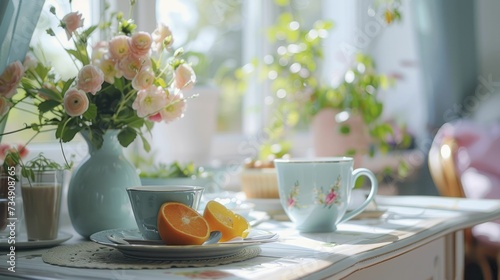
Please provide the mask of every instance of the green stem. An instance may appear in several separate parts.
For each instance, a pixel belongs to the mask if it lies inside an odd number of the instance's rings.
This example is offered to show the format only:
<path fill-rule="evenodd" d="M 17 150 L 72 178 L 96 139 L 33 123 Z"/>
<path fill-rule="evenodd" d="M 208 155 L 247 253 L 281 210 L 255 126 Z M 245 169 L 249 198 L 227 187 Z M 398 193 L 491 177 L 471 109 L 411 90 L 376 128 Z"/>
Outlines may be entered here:
<path fill-rule="evenodd" d="M 125 94 L 124 99 L 120 104 L 120 105 L 117 110 L 113 115 L 112 119 L 115 123 L 118 119 L 118 116 L 119 114 L 128 102 L 130 99 L 134 97 L 135 90 L 133 89 L 132 89 L 127 93 Z"/>

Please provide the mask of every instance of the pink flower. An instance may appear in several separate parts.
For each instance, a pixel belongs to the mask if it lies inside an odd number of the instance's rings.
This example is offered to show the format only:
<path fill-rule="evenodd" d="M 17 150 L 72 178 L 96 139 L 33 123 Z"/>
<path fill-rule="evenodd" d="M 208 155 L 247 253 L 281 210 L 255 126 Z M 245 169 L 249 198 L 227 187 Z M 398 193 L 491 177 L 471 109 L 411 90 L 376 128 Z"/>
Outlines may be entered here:
<path fill-rule="evenodd" d="M 140 58 L 130 55 L 129 55 L 125 57 L 118 63 L 118 67 L 120 71 L 122 71 L 123 75 L 126 79 L 131 80 L 138 74 L 141 68 L 145 65 L 146 61 Z"/>
<path fill-rule="evenodd" d="M 64 28 L 67 36 L 68 40 L 71 39 L 72 34 L 77 28 L 82 27 L 83 27 L 84 20 L 82 18 L 82 14 L 81 14 L 77 12 L 71 12 L 64 16 L 61 22 L 62 27 Z"/>
<path fill-rule="evenodd" d="M 337 195 L 334 190 L 331 190 L 331 192 L 327 194 L 326 198 L 325 199 L 325 203 L 326 205 L 330 205 L 334 203 L 337 196 Z"/>
<path fill-rule="evenodd" d="M 167 95 L 165 91 L 160 87 L 151 86 L 146 89 L 139 90 L 136 98 L 133 103 L 132 108 L 137 111 L 137 116 L 142 118 L 151 115 L 155 114 L 164 107 L 167 103 Z"/>
<path fill-rule="evenodd" d="M 128 55 L 130 50 L 129 43 L 128 44 L 129 37 L 128 37 L 124 35 L 120 35 L 113 38 L 109 41 L 109 54 L 110 52 L 112 58 L 118 60 L 120 60 Z"/>
<path fill-rule="evenodd" d="M 193 87 L 196 80 L 196 76 L 194 71 L 193 70 L 190 65 L 183 63 L 176 68 L 174 72 L 175 87 L 179 89 L 190 89 Z"/>
<path fill-rule="evenodd" d="M 296 205 L 296 200 L 292 197 L 291 197 L 287 200 L 287 204 L 288 208 L 290 208 L 294 207 L 295 203 Z"/>
<path fill-rule="evenodd" d="M 0 76 L 0 95 L 7 98 L 11 98 L 17 91 L 17 87 L 21 79 L 24 74 L 24 68 L 20 61 L 14 61 L 7 66 L 4 71 Z"/>
<path fill-rule="evenodd" d="M 151 49 L 152 39 L 149 33 L 145 32 L 138 32 L 131 36 L 129 43 L 130 43 L 130 52 L 134 55 L 138 57 L 143 57 L 147 55 Z"/>
<path fill-rule="evenodd" d="M 9 110 L 11 105 L 11 104 L 8 99 L 2 96 L 0 96 L 0 117 L 4 116 Z"/>
<path fill-rule="evenodd" d="M 100 60 L 99 67 L 103 73 L 104 77 L 104 81 L 109 82 L 107 83 L 113 84 L 115 80 L 115 78 L 119 78 L 123 76 L 123 74 L 118 68 L 115 62 L 115 61 L 110 58 Z"/>
<path fill-rule="evenodd" d="M 133 78 L 132 83 L 133 88 L 137 90 L 145 89 L 149 87 L 153 84 L 155 77 L 153 72 L 148 68 L 142 68 L 137 75 Z"/>
<path fill-rule="evenodd" d="M 104 81 L 104 75 L 102 71 L 97 67 L 93 65 L 85 65 L 80 70 L 78 74 L 78 78 L 77 87 L 85 92 L 88 92 L 94 95 L 101 89 L 102 84 Z"/>
<path fill-rule="evenodd" d="M 64 108 L 67 114 L 72 117 L 79 116 L 86 112 L 89 106 L 89 100 L 85 92 L 76 88 L 71 88 L 65 93 L 63 102 Z"/>
<path fill-rule="evenodd" d="M 168 94 L 167 99 L 167 104 L 160 112 L 162 119 L 165 123 L 169 123 L 183 117 L 184 112 L 186 107 L 186 102 L 181 93 L 177 94 Z"/>
<path fill-rule="evenodd" d="M 10 153 L 15 153 L 17 152 L 21 158 L 25 158 L 27 155 L 29 151 L 28 150 L 24 145 L 20 144 L 19 144 L 15 147 L 11 145 L 7 144 L 0 144 L 0 159 L 5 159 L 5 156 Z"/>
<path fill-rule="evenodd" d="M 105 56 L 108 52 L 108 42 L 106 41 L 99 41 L 98 43 L 93 46 L 92 51 L 91 60 L 93 64 L 97 63 L 102 60 L 105 59 Z"/>
<path fill-rule="evenodd" d="M 148 119 L 155 122 L 160 122 L 162 121 L 162 117 L 160 113 L 159 112 L 157 113 L 149 116 Z"/>
<path fill-rule="evenodd" d="M 27 150 L 29 149 L 25 148 L 27 147 L 21 144 L 18 144 L 17 146 L 17 150 L 21 158 L 22 158 L 26 157 L 29 151 Z"/>
<path fill-rule="evenodd" d="M 170 31 L 169 27 L 162 23 L 159 23 L 157 27 L 152 34 L 152 41 L 153 39 L 152 49 L 157 52 L 161 51 L 164 47 L 168 47 L 172 45 L 174 41 L 171 30 Z"/>

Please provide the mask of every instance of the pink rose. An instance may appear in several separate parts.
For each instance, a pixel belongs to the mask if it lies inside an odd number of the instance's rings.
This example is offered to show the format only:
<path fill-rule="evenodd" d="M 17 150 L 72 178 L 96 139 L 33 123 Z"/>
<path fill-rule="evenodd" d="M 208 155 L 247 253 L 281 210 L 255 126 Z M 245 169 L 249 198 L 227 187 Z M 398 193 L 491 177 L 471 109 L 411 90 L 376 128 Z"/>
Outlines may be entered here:
<path fill-rule="evenodd" d="M 147 56 L 151 48 L 152 40 L 150 34 L 146 32 L 139 32 L 132 35 L 132 36 L 129 41 L 130 45 L 130 52 L 134 55 L 138 57 L 142 57 Z"/>
<path fill-rule="evenodd" d="M 81 14 L 77 12 L 71 12 L 64 16 L 61 22 L 62 22 L 62 26 L 65 30 L 68 40 L 71 39 L 72 34 L 77 28 L 82 27 L 83 27 L 84 20 L 82 18 L 82 14 Z"/>
<path fill-rule="evenodd" d="M 9 110 L 11 105 L 11 104 L 8 99 L 2 96 L 0 96 L 0 117 L 4 116 Z"/>
<path fill-rule="evenodd" d="M 120 35 L 113 38 L 109 41 L 109 54 L 110 52 L 112 58 L 116 60 L 120 60 L 128 55 L 130 50 L 129 43 L 129 37 L 128 37 L 124 35 Z"/>
<path fill-rule="evenodd" d="M 85 92 L 88 92 L 94 95 L 101 89 L 102 84 L 104 81 L 104 75 L 102 71 L 97 67 L 93 65 L 86 65 L 78 72 L 78 78 L 77 87 Z"/>
<path fill-rule="evenodd" d="M 89 106 L 89 100 L 85 92 L 76 88 L 71 88 L 65 93 L 63 102 L 64 108 L 67 114 L 72 117 L 79 116 L 86 112 Z"/>
<path fill-rule="evenodd" d="M 4 71 L 0 76 L 0 95 L 7 98 L 11 98 L 17 91 L 17 87 L 22 78 L 24 74 L 24 68 L 20 61 L 14 61 L 7 66 Z"/>
<path fill-rule="evenodd" d="M 137 116 L 142 118 L 151 115 L 155 114 L 164 107 L 167 103 L 167 95 L 165 91 L 160 87 L 151 86 L 146 89 L 139 90 L 136 98 L 133 103 L 132 108 L 137 111 Z"/>
<path fill-rule="evenodd" d="M 142 67 L 148 67 L 150 63 L 150 60 L 145 60 L 132 55 L 128 55 L 119 61 L 118 66 L 119 70 L 122 72 L 124 77 L 129 80 L 133 80 L 136 75 L 138 74 Z"/>
<path fill-rule="evenodd" d="M 174 41 L 171 30 L 170 31 L 169 27 L 162 23 L 159 23 L 157 27 L 152 34 L 152 41 L 153 39 L 152 49 L 157 52 L 161 51 L 164 47 L 168 47 L 172 45 Z"/>
<path fill-rule="evenodd" d="M 184 63 L 180 65 L 175 69 L 174 74 L 175 87 L 179 89 L 190 89 L 193 87 L 196 80 L 196 76 L 193 70 L 190 65 Z"/>
<path fill-rule="evenodd" d="M 185 100 L 180 92 L 177 94 L 168 94 L 167 99 L 167 104 L 160 112 L 162 119 L 165 123 L 169 123 L 183 117 L 184 112 L 186 107 L 186 103 Z"/>
<path fill-rule="evenodd" d="M 325 199 L 325 204 L 328 205 L 332 204 L 334 203 L 337 196 L 337 194 L 333 190 L 329 193 L 328 193 Z"/>
<path fill-rule="evenodd" d="M 132 83 L 132 87 L 137 90 L 145 89 L 149 87 L 153 84 L 155 77 L 153 72 L 148 68 L 144 68 L 139 71 L 139 73 L 133 78 Z"/>
<path fill-rule="evenodd" d="M 291 197 L 287 200 L 287 204 L 288 208 L 291 208 L 295 206 L 296 202 L 297 201 L 293 198 Z"/>

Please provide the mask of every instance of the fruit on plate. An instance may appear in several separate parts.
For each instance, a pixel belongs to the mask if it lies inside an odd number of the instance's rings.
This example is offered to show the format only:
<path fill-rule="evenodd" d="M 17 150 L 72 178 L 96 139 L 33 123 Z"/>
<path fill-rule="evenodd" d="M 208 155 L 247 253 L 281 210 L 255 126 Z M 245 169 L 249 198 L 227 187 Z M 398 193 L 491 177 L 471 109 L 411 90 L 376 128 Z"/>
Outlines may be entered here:
<path fill-rule="evenodd" d="M 203 216 L 208 223 L 211 231 L 215 231 L 216 230 L 222 232 L 222 237 L 219 241 L 224 242 L 230 240 L 236 237 L 246 238 L 250 230 L 250 226 L 247 220 L 242 216 L 225 207 L 224 205 L 214 200 L 210 200 L 207 204 L 204 211 Z"/>
<path fill-rule="evenodd" d="M 157 224 L 159 234 L 162 240 L 168 245 L 201 245 L 209 238 L 210 232 L 210 227 L 204 217 L 192 208 L 184 204 L 175 202 L 166 202 L 160 207 Z"/>

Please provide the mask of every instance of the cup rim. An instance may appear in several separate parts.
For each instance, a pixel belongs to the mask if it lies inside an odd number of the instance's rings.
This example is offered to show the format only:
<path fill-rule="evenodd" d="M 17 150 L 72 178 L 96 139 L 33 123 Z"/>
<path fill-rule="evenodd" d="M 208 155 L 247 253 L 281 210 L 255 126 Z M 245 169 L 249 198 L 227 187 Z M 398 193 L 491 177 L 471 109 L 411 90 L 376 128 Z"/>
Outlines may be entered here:
<path fill-rule="evenodd" d="M 136 186 L 127 188 L 127 191 L 150 192 L 182 192 L 203 191 L 204 187 L 200 186 L 182 185 L 145 185 L 143 186 Z"/>
<path fill-rule="evenodd" d="M 275 159 L 274 162 L 277 163 L 334 163 L 347 162 L 351 162 L 354 160 L 353 157 L 341 156 L 343 157 L 315 157 L 299 158 L 279 159 Z"/>

